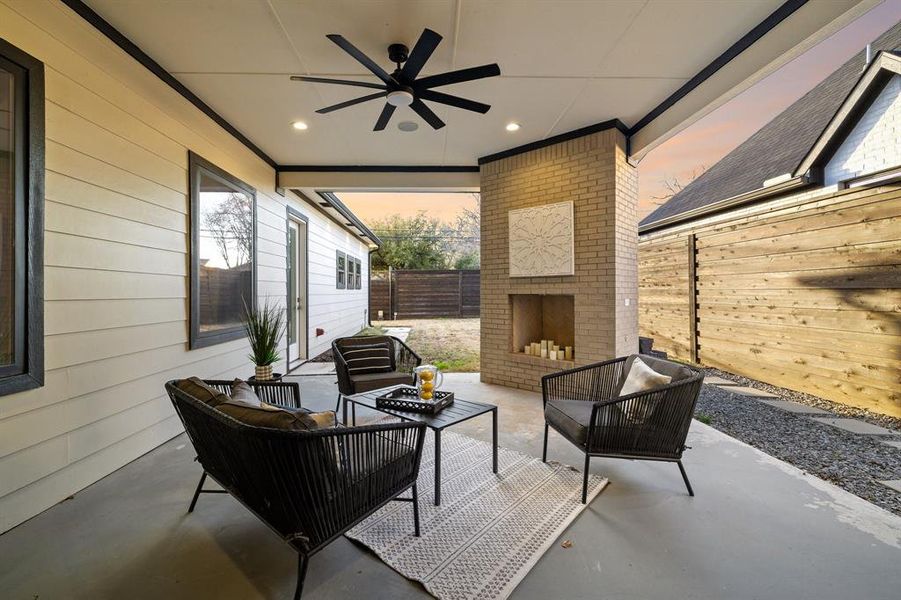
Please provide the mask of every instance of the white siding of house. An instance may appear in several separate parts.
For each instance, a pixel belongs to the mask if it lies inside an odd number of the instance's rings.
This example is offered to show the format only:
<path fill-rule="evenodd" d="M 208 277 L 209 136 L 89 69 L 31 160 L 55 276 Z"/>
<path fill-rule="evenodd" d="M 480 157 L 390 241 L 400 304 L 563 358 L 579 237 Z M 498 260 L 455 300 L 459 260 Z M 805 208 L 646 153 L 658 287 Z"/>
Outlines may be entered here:
<path fill-rule="evenodd" d="M 368 247 L 355 235 L 307 204 L 297 202 L 294 195 L 290 205 L 309 219 L 308 228 L 309 307 L 308 314 L 309 357 L 312 358 L 327 350 L 334 338 L 356 334 L 366 324 L 368 305 Z M 363 268 L 361 290 L 336 289 L 336 252 L 339 250 L 360 260 Z M 316 336 L 317 327 L 324 330 L 323 335 Z"/>
<path fill-rule="evenodd" d="M 0 397 L 0 532 L 7 530 L 87 486 L 181 432 L 182 427 L 162 386 L 165 380 L 192 375 L 223 378 L 250 374 L 244 340 L 188 351 L 188 150 L 192 150 L 257 189 L 258 226 L 258 287 L 261 297 L 284 303 L 286 292 L 286 198 L 275 193 L 272 168 L 57 0 L 0 0 L 0 37 L 45 62 L 46 81 L 45 385 L 37 390 Z M 366 290 L 350 292 L 326 290 L 325 279 L 334 278 L 334 244 L 348 249 L 360 243 L 309 205 L 304 212 L 310 216 L 310 247 L 315 250 L 310 327 L 323 327 L 328 335 L 350 333 L 361 324 Z M 341 311 L 352 306 L 354 315 L 343 318 Z M 328 302 L 328 310 L 315 308 L 317 302 Z M 311 353 L 326 345 L 312 344 Z"/>
<path fill-rule="evenodd" d="M 901 165 L 901 76 L 895 75 L 888 83 L 842 143 L 825 168 L 825 185 L 831 185 L 841 181 Z"/>

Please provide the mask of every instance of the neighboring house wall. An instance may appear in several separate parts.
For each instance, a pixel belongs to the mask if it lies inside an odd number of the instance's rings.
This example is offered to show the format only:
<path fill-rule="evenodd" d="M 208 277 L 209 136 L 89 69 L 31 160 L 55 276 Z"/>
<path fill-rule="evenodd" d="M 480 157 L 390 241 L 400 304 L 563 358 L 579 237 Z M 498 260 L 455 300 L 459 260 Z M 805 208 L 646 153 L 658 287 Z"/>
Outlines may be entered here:
<path fill-rule="evenodd" d="M 887 84 L 848 135 L 827 164 L 824 171 L 826 185 L 830 185 L 847 179 L 901 165 L 901 76 L 895 75 Z"/>
<path fill-rule="evenodd" d="M 689 234 L 696 234 L 697 342 L 699 363 L 844 403 L 901 417 L 901 396 L 898 377 L 901 372 L 901 320 L 897 317 L 901 299 L 901 185 L 849 190 L 823 189 L 773 201 L 641 236 L 639 249 L 640 269 L 639 313 L 641 334 L 655 338 L 654 345 L 685 361 L 690 354 L 688 251 Z"/>
<path fill-rule="evenodd" d="M 286 198 L 275 192 L 275 170 L 60 2 L 0 2 L 0 37 L 45 62 L 46 84 L 45 385 L 36 390 L 0 397 L 0 532 L 5 531 L 101 478 L 183 431 L 163 387 L 165 380 L 192 375 L 227 378 L 252 374 L 244 339 L 188 352 L 188 150 L 194 151 L 257 189 L 257 226 L 258 292 L 282 305 L 286 297 Z M 332 336 L 354 332 L 361 325 L 367 290 L 335 291 L 335 248 L 348 251 L 367 263 L 366 247 L 310 204 L 296 203 L 310 218 L 311 284 L 310 328 L 323 327 L 327 334 L 317 339 L 311 330 L 311 354 L 326 347 Z"/>

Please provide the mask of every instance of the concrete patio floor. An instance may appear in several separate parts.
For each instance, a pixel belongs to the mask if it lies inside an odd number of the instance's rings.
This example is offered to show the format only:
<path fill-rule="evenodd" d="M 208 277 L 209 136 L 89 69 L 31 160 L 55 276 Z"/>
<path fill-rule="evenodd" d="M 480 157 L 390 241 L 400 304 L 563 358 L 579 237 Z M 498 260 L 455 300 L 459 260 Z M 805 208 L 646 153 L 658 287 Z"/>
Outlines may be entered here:
<path fill-rule="evenodd" d="M 695 421 L 684 460 L 697 496 L 687 497 L 676 465 L 595 459 L 591 470 L 609 477 L 611 483 L 560 538 L 573 541 L 571 549 L 555 544 L 513 593 L 513 599 L 713 599 L 790 598 L 795 599 L 898 598 L 901 581 L 901 519 Z M 0 538 L 0 597 L 13 599 L 104 598 L 232 599 L 291 598 L 295 579 L 295 555 L 285 544 L 229 496 L 205 495 L 193 515 L 185 512 L 200 471 L 189 442 L 183 434 Z M 304 599 L 393 599 L 429 597 L 418 584 L 410 583 L 361 547 L 341 538 L 312 559 Z M 541 403 L 539 395 L 478 383 L 478 374 L 449 374 L 445 384 L 460 396 L 499 404 L 501 445 L 537 456 L 541 455 Z M 333 376 L 302 377 L 303 404 L 316 410 L 334 406 L 336 391 Z M 548 458 L 581 466 L 581 454 L 552 432 Z M 490 417 L 460 425 L 454 430 L 490 441 Z"/>

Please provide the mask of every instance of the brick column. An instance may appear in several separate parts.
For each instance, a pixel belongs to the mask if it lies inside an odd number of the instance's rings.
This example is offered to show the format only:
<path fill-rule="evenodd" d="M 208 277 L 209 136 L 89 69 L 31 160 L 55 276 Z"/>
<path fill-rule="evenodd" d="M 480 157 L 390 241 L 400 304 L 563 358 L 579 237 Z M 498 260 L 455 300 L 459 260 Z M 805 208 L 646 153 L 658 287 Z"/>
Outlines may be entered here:
<path fill-rule="evenodd" d="M 574 296 L 575 332 L 575 365 L 581 365 L 635 352 L 638 345 L 637 306 L 637 178 L 635 170 L 626 160 L 626 139 L 617 129 L 610 129 L 483 164 L 481 173 L 481 381 L 532 390 L 540 390 L 540 376 L 572 365 L 513 353 L 510 294 L 560 294 Z M 510 210 L 554 203 L 563 201 L 574 202 L 575 252 L 575 272 L 574 276 L 518 278 L 509 278 L 508 214 Z"/>

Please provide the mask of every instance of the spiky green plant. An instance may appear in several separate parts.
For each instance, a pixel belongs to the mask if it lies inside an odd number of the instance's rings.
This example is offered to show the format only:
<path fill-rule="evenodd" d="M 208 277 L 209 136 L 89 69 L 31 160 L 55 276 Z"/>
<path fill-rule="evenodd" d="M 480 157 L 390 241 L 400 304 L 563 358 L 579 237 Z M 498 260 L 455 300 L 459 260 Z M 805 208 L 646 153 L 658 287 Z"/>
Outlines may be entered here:
<path fill-rule="evenodd" d="M 267 300 L 263 307 L 254 309 L 250 308 L 244 302 L 243 323 L 251 348 L 250 360 L 257 366 L 265 366 L 273 364 L 279 361 L 278 345 L 286 329 L 285 314 L 279 306 L 271 306 Z"/>

